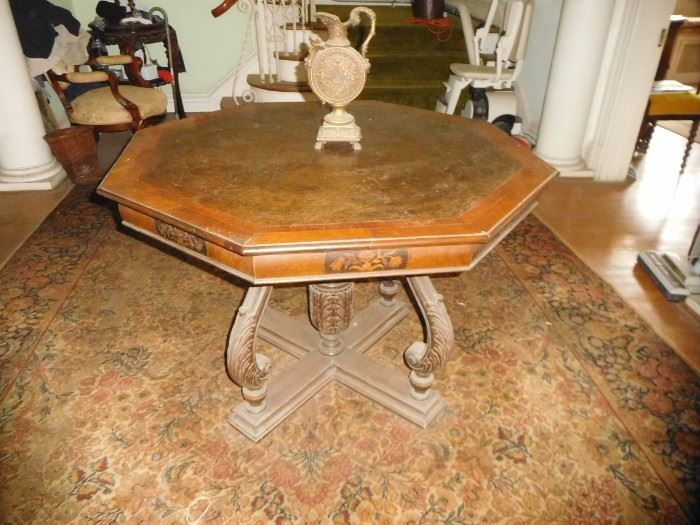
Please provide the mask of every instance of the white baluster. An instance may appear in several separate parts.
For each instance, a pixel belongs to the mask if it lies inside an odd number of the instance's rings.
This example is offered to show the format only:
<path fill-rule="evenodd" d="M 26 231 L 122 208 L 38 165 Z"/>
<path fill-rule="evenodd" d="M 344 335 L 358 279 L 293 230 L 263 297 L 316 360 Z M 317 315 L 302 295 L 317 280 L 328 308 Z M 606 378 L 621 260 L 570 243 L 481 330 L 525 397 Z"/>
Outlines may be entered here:
<path fill-rule="evenodd" d="M 293 28 L 293 48 L 294 52 L 298 52 L 299 46 L 297 31 L 298 27 L 297 26 L 299 17 L 298 8 L 299 10 L 299 5 L 297 0 L 292 0 L 293 11 L 292 14 L 293 18 L 292 22 Z"/>
<path fill-rule="evenodd" d="M 266 30 L 264 10 L 264 0 L 256 0 L 255 5 L 256 42 L 257 42 L 258 57 L 260 76 L 261 81 L 265 82 L 268 68 L 267 53 Z"/>
<path fill-rule="evenodd" d="M 276 80 L 280 81 L 280 39 L 282 39 L 282 46 L 284 49 L 284 38 L 283 29 L 279 28 L 284 22 L 284 16 L 279 13 L 282 13 L 279 3 L 274 2 L 272 8 L 273 24 L 272 28 L 273 36 L 273 55 L 275 62 Z"/>

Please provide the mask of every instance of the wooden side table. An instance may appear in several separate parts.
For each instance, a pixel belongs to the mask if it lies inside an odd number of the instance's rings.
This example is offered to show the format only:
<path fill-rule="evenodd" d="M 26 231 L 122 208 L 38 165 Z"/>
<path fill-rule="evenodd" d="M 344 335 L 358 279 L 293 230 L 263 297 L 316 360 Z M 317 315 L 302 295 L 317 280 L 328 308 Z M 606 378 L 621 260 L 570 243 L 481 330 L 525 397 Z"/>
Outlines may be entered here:
<path fill-rule="evenodd" d="M 180 48 L 178 44 L 176 31 L 169 25 L 171 50 L 169 50 L 165 23 L 144 24 L 138 23 L 107 23 L 104 27 L 100 27 L 95 24 L 89 24 L 93 39 L 98 38 L 106 45 L 117 45 L 121 53 L 132 55 L 140 46 L 155 43 L 160 43 L 164 46 L 173 75 L 173 92 L 175 109 L 179 119 L 186 117 L 179 84 L 179 73 L 186 71 Z M 166 84 L 163 80 L 157 79 L 150 81 L 145 80 L 142 76 L 127 72 L 130 81 L 136 85 L 147 87 Z"/>

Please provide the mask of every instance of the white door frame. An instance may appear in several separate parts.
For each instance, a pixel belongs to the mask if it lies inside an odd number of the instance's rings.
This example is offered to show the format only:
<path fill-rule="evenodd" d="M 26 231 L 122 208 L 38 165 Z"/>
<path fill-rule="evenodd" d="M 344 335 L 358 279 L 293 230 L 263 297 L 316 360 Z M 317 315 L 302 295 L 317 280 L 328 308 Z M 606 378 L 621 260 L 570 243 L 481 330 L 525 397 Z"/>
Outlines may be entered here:
<path fill-rule="evenodd" d="M 603 181 L 621 181 L 627 176 L 637 137 L 648 99 L 649 92 L 663 47 L 663 36 L 669 24 L 669 20 L 677 0 L 618 0 L 616 3 L 600 74 L 583 143 L 583 157 L 587 165 L 593 170 L 595 179 Z"/>

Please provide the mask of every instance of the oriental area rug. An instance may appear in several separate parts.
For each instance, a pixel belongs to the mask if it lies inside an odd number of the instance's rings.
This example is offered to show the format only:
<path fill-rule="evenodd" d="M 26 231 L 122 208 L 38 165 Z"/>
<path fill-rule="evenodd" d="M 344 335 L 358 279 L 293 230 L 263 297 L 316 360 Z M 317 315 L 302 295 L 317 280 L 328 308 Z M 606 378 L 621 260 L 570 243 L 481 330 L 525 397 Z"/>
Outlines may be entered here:
<path fill-rule="evenodd" d="M 239 281 L 118 229 L 109 206 L 96 200 L 90 187 L 77 187 L 0 272 L 0 522 L 8 524 L 324 524 L 328 523 L 387 524 L 575 523 L 691 523 L 700 521 L 700 382 L 690 368 L 601 280 L 534 218 L 528 218 L 471 272 L 433 279 L 454 322 L 456 341 L 450 360 L 436 375 L 435 386 L 447 407 L 427 429 L 421 429 L 337 383 L 331 383 L 257 444 L 251 443 L 226 422 L 230 411 L 243 398 L 224 370 L 226 336 L 246 288 Z M 418 314 L 411 313 L 369 353 L 400 368 L 407 343 L 423 338 Z M 275 289 L 272 306 L 303 316 L 307 300 L 302 286 Z M 273 360 L 272 381 L 292 359 L 263 343 L 258 350 Z M 355 308 L 359 309 L 377 293 L 376 282 L 356 286 Z"/>

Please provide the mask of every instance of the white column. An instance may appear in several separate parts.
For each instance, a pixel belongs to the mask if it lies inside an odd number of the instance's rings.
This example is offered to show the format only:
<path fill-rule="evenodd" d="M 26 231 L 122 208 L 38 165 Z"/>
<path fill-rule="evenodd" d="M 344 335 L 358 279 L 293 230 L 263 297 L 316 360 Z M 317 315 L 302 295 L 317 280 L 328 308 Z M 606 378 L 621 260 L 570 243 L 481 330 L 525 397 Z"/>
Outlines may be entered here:
<path fill-rule="evenodd" d="M 537 141 L 536 152 L 541 158 L 560 170 L 562 176 L 593 176 L 593 172 L 585 166 L 582 156 L 583 140 L 586 130 L 605 47 L 614 6 L 614 0 L 565 0 L 563 6 Z"/>
<path fill-rule="evenodd" d="M 0 81 L 0 191 L 47 190 L 55 187 L 66 178 L 66 173 L 53 155 L 48 145 L 43 138 L 45 131 L 24 58 L 8 0 L 0 0 L 0 61 L 2 72 L 2 81 Z"/>

